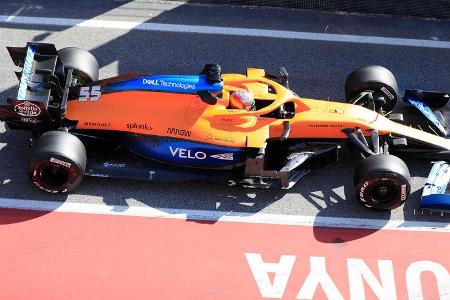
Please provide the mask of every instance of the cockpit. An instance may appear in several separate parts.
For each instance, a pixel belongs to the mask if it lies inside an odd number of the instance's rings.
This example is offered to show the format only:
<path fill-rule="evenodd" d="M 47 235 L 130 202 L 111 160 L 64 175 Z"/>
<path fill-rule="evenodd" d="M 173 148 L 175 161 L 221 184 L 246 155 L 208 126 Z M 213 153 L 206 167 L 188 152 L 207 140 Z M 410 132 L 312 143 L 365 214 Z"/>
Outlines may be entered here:
<path fill-rule="evenodd" d="M 290 99 L 299 98 L 293 92 L 288 89 L 287 72 L 280 72 L 284 77 L 278 77 L 265 74 L 264 69 L 259 69 L 249 68 L 246 75 L 238 74 L 220 74 L 220 66 L 216 65 L 207 65 L 200 75 L 206 75 L 206 80 L 212 84 L 217 84 L 219 79 L 223 85 L 221 91 L 210 91 L 198 92 L 203 101 L 209 104 L 218 104 L 224 107 L 231 112 L 236 110 L 236 113 L 242 112 L 246 112 L 251 115 L 281 119 L 288 119 L 294 117 L 296 110 L 296 104 Z"/>

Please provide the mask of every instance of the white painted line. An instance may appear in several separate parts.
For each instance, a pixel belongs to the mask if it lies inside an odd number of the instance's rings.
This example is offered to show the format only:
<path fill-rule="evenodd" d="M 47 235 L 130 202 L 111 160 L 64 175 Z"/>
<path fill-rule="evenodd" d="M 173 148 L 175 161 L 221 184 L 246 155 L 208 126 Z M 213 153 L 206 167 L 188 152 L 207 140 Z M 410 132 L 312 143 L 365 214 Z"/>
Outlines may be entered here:
<path fill-rule="evenodd" d="M 323 33 L 271 30 L 248 28 L 206 26 L 175 24 L 151 23 L 146 23 L 125 21 L 73 19 L 69 18 L 57 18 L 35 17 L 17 16 L 13 17 L 5 15 L 0 15 L 0 23 L 59 26 L 119 29 L 129 30 L 133 29 L 138 30 L 152 31 L 173 32 L 211 34 L 259 37 L 318 41 L 339 42 L 367 44 L 406 46 L 450 49 L 450 41 L 442 41 L 418 39 L 411 39 L 388 37 L 334 34 Z"/>
<path fill-rule="evenodd" d="M 26 209 L 26 210 L 49 211 L 94 214 L 100 214 L 124 216 L 134 216 L 154 218 L 161 218 L 189 220 L 232 222 L 287 225 L 300 226 L 307 226 L 345 228 L 374 229 L 380 229 L 412 231 L 450 232 L 450 223 L 412 221 L 387 220 L 369 219 L 347 218 L 322 217 L 289 215 L 267 214 L 261 213 L 253 214 L 218 211 L 196 210 L 165 208 L 158 208 L 135 206 L 112 206 L 104 204 L 97 204 L 45 201 L 12 199 L 0 198 L 0 208 Z"/>
<path fill-rule="evenodd" d="M 10 21 L 20 14 L 25 7 L 26 6 L 22 6 L 6 19 L 6 22 L 9 22 Z"/>

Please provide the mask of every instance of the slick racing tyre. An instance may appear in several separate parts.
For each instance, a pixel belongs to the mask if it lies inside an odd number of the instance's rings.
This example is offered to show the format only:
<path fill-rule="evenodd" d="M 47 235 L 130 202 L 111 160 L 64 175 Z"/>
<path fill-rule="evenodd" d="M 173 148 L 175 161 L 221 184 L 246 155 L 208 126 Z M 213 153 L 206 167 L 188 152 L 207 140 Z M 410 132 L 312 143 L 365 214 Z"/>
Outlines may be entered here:
<path fill-rule="evenodd" d="M 59 58 L 64 66 L 65 73 L 66 71 L 71 68 L 73 69 L 73 76 L 82 84 L 83 84 L 98 80 L 99 74 L 99 66 L 97 61 L 95 57 L 89 52 L 85 50 L 79 48 L 73 47 L 66 47 L 68 48 L 63 48 L 58 51 Z"/>
<path fill-rule="evenodd" d="M 359 163 L 355 170 L 353 180 L 356 190 L 356 196 L 361 203 L 370 208 L 385 210 L 390 210 L 400 206 L 405 202 L 410 192 L 410 173 L 405 163 L 399 158 L 395 156 L 386 154 L 370 156 Z"/>
<path fill-rule="evenodd" d="M 75 136 L 69 133 L 60 131 L 49 131 L 40 136 L 34 147 L 34 155 L 30 163 L 29 170 L 29 174 L 32 181 L 35 186 L 49 193 L 61 193 L 68 192 L 76 188 L 81 182 L 85 171 L 86 163 L 86 151 L 82 142 Z"/>
<path fill-rule="evenodd" d="M 387 113 L 393 110 L 398 98 L 398 89 L 396 80 L 391 71 L 381 66 L 371 65 L 373 66 L 367 66 L 354 70 L 347 78 L 345 85 L 345 95 L 347 103 L 354 103 L 354 99 L 357 98 L 360 93 L 367 91 L 372 91 L 374 100 L 375 108 L 374 106 L 375 111 Z M 363 103 L 357 103 L 369 108 L 369 102 L 365 102 Z"/>

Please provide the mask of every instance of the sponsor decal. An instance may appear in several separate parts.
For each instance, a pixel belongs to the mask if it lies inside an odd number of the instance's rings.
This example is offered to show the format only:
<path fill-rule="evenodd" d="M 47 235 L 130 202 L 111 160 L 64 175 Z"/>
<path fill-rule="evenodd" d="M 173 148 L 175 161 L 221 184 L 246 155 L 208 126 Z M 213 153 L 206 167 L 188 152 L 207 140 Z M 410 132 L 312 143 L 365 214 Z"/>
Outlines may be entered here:
<path fill-rule="evenodd" d="M 235 119 L 231 118 L 221 117 L 223 118 L 219 119 L 223 122 L 231 122 Z"/>
<path fill-rule="evenodd" d="M 209 157 L 221 160 L 231 160 L 231 162 L 234 158 L 233 153 L 223 153 L 219 154 L 212 155 Z"/>
<path fill-rule="evenodd" d="M 39 106 L 28 101 L 24 101 L 26 102 L 22 102 L 14 106 L 14 111 L 18 114 L 25 117 L 35 117 L 40 115 L 41 111 L 41 110 Z"/>
<path fill-rule="evenodd" d="M 50 162 L 52 162 L 63 166 L 69 168 L 71 167 L 71 163 L 67 162 L 51 157 L 50 160 Z"/>
<path fill-rule="evenodd" d="M 361 188 L 360 193 L 360 200 L 364 203 L 366 203 L 367 202 L 364 197 L 364 192 L 368 185 L 369 184 L 368 181 L 366 181 Z"/>
<path fill-rule="evenodd" d="M 21 117 L 21 122 L 26 123 L 37 124 L 42 122 L 43 121 L 35 118 L 25 117 Z"/>
<path fill-rule="evenodd" d="M 125 164 L 123 163 L 114 163 L 104 162 L 103 165 L 106 168 L 124 168 L 125 166 Z"/>
<path fill-rule="evenodd" d="M 381 90 L 390 100 L 392 100 L 396 97 L 390 92 L 389 91 L 386 87 L 382 87 Z"/>
<path fill-rule="evenodd" d="M 203 160 L 207 158 L 207 156 L 205 152 L 199 151 L 193 151 L 189 149 L 181 148 L 172 148 L 172 146 L 169 146 L 172 156 L 175 157 L 187 159 L 192 159 Z"/>
<path fill-rule="evenodd" d="M 212 143 L 218 142 L 222 143 L 235 144 L 235 141 L 232 139 L 227 137 L 223 137 L 213 136 L 212 134 L 208 134 L 208 135 L 205 140 L 205 142 Z"/>
<path fill-rule="evenodd" d="M 149 79 L 143 78 L 143 82 L 141 83 L 149 85 L 155 85 L 159 86 L 159 80 L 157 79 Z"/>
<path fill-rule="evenodd" d="M 156 86 L 171 87 L 180 88 L 186 90 L 196 90 L 196 86 L 193 84 L 177 82 L 173 82 L 159 79 L 151 79 L 143 78 L 142 80 L 142 84 Z"/>
<path fill-rule="evenodd" d="M 190 149 L 182 148 L 174 148 L 171 146 L 169 146 L 170 151 L 173 157 L 183 158 L 184 159 L 203 160 L 207 158 L 209 156 L 206 153 L 202 151 L 194 151 Z M 234 154 L 232 153 L 221 153 L 219 154 L 210 155 L 209 157 L 211 158 L 217 159 L 220 160 L 228 160 L 232 161 L 234 158 Z"/>
<path fill-rule="evenodd" d="M 90 86 L 86 87 L 81 87 L 80 90 L 79 95 L 79 99 L 77 99 L 81 102 L 88 102 L 86 101 L 94 102 L 100 99 L 101 95 L 101 90 L 100 92 L 101 86 L 96 86 L 88 87 Z"/>
<path fill-rule="evenodd" d="M 128 129 L 135 129 L 148 130 L 146 131 L 152 130 L 152 127 L 149 125 L 145 123 L 141 124 L 133 123 L 129 124 L 126 124 Z"/>
<path fill-rule="evenodd" d="M 316 127 L 323 128 L 340 128 L 344 126 L 340 124 L 308 124 L 308 127 L 313 127 L 318 128 Z"/>
<path fill-rule="evenodd" d="M 111 123 L 112 122 L 84 122 L 84 126 L 95 127 L 110 127 Z"/>
<path fill-rule="evenodd" d="M 33 63 L 35 51 L 30 47 L 28 47 L 22 71 L 22 74 L 19 86 L 17 97 L 18 100 L 25 100 L 26 98 L 27 85 L 29 81 L 29 78 L 32 72 Z"/>
<path fill-rule="evenodd" d="M 51 190 L 44 187 L 40 185 L 41 184 L 37 181 L 33 181 L 33 184 L 39 188 L 40 189 L 46 192 L 55 194 L 59 192 L 56 190 Z M 66 189 L 62 191 L 63 193 L 67 191 L 67 189 Z"/>
<path fill-rule="evenodd" d="M 402 184 L 401 187 L 401 199 L 402 201 L 406 200 L 407 195 L 406 190 L 406 184 Z"/>
<path fill-rule="evenodd" d="M 168 134 L 183 136 L 190 137 L 192 133 L 191 131 L 182 129 L 174 128 L 168 128 L 167 131 Z"/>

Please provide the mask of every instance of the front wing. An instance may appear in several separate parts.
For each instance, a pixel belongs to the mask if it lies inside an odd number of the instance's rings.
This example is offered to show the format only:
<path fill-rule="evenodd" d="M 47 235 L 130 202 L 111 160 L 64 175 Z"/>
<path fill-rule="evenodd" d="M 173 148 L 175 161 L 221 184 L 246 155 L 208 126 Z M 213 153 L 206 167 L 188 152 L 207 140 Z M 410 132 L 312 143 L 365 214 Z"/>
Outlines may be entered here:
<path fill-rule="evenodd" d="M 420 207 L 418 211 L 422 214 L 427 213 L 440 213 L 441 215 L 445 213 L 450 213 L 450 194 L 446 194 L 447 187 L 450 180 L 450 164 L 444 161 L 439 161 L 434 163 L 423 190 Z"/>
<path fill-rule="evenodd" d="M 405 93 L 404 100 L 417 109 L 428 122 L 432 131 L 439 135 L 446 137 L 450 137 L 450 107 L 449 103 L 450 93 L 419 90 L 406 90 Z"/>

